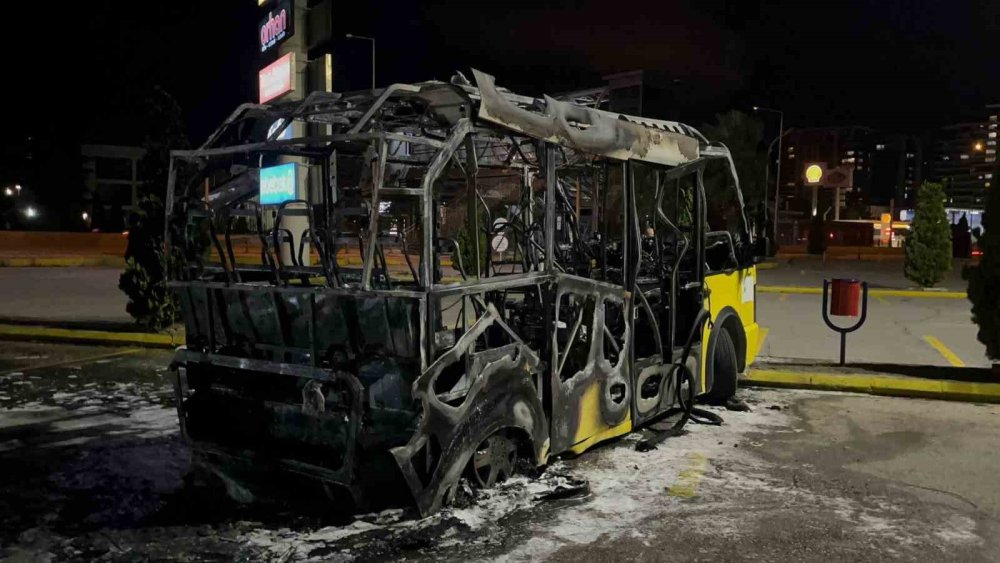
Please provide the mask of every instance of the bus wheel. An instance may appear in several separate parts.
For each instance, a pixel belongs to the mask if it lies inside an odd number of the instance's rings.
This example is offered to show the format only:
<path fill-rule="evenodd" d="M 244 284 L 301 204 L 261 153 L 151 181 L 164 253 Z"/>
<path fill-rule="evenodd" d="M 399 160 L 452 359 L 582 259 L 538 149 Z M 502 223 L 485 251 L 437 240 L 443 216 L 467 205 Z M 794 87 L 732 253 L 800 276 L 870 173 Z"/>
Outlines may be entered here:
<path fill-rule="evenodd" d="M 490 488 L 512 476 L 517 462 L 517 442 L 502 431 L 494 434 L 481 443 L 476 450 L 470 463 L 470 472 L 474 482 L 479 488 Z"/>
<path fill-rule="evenodd" d="M 706 397 L 707 402 L 715 404 L 723 404 L 734 396 L 737 388 L 737 380 L 738 376 L 737 361 L 735 346 L 728 331 L 723 329 L 717 335 L 718 341 L 715 347 L 712 359 L 713 365 L 713 379 L 712 386 Z"/>

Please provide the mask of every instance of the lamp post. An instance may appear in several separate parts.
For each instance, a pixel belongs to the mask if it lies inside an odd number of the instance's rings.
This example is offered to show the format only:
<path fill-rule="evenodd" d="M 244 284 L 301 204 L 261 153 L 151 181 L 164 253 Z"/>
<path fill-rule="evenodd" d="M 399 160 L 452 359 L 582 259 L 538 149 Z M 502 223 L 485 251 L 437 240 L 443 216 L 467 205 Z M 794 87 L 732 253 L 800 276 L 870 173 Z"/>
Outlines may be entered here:
<path fill-rule="evenodd" d="M 349 33 L 344 36 L 348 39 L 366 40 L 371 42 L 371 89 L 375 90 L 375 40 L 374 38 Z"/>
<path fill-rule="evenodd" d="M 775 204 L 773 218 L 773 239 L 775 244 L 777 244 L 778 236 L 778 215 L 780 188 L 780 179 L 781 163 L 783 155 L 782 152 L 782 139 L 785 134 L 783 124 L 783 111 L 759 106 L 753 106 L 753 110 L 757 112 L 767 112 L 779 114 L 779 134 L 777 138 L 779 152 L 776 173 Z M 768 164 L 770 157 L 770 148 L 768 154 Z M 766 186 L 765 188 L 765 202 L 766 200 Z"/>

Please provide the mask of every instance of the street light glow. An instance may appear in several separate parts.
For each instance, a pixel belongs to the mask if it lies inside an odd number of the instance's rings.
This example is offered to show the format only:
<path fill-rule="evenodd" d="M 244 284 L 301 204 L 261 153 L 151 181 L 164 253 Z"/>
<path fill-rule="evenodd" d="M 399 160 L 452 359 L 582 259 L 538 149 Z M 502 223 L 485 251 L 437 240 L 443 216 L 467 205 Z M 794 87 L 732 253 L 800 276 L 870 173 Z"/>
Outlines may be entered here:
<path fill-rule="evenodd" d="M 27 206 L 24 211 L 26 218 L 31 219 L 35 218 L 38 214 L 36 209 L 32 206 Z"/>
<path fill-rule="evenodd" d="M 14 192 L 13 191 L 10 187 L 6 187 L 8 188 L 5 188 L 5 195 L 8 196 L 12 196 Z"/>
<path fill-rule="evenodd" d="M 983 146 L 982 142 L 978 141 L 977 141 L 974 146 L 974 149 L 977 151 L 981 151 L 983 150 Z"/>
<path fill-rule="evenodd" d="M 23 187 L 19 184 L 16 184 L 14 187 L 19 194 L 22 188 Z"/>
<path fill-rule="evenodd" d="M 84 212 L 81 214 L 82 220 L 87 221 L 89 217 L 89 214 L 86 212 Z"/>

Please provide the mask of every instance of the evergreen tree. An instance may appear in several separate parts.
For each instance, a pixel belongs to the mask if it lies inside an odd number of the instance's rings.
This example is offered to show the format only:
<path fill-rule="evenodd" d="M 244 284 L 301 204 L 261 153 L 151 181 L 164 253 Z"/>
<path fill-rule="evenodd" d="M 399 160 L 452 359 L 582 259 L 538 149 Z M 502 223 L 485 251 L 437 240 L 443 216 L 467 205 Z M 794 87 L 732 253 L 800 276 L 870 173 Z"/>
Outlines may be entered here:
<path fill-rule="evenodd" d="M 1000 193 L 995 189 L 989 189 L 985 210 L 982 221 L 983 227 L 978 240 L 979 247 L 983 252 L 979 265 L 970 265 L 963 274 L 968 281 L 968 296 L 972 304 L 973 321 L 979 325 L 977 337 L 986 347 L 988 356 L 995 360 L 1000 360 Z"/>
<path fill-rule="evenodd" d="M 809 254 L 821 255 L 825 253 L 828 244 L 826 232 L 826 225 L 822 216 L 817 214 L 812 217 L 810 224 L 808 233 L 807 250 Z"/>
<path fill-rule="evenodd" d="M 937 183 L 925 182 L 919 188 L 917 197 L 915 214 L 905 244 L 905 257 L 904 272 L 907 278 L 923 287 L 931 287 L 943 280 L 945 274 L 951 267 L 951 229 L 944 206 L 945 198 L 943 185 Z"/>
<path fill-rule="evenodd" d="M 166 286 L 166 273 L 171 266 L 167 257 L 163 254 L 164 210 L 161 198 L 165 195 L 170 161 L 169 150 L 186 148 L 188 143 L 184 134 L 180 107 L 170 94 L 156 86 L 145 99 L 142 126 L 145 130 L 143 146 L 146 152 L 139 165 L 143 186 L 139 209 L 134 211 L 130 219 L 129 238 L 125 254 L 126 266 L 119 279 L 119 287 L 128 297 L 127 311 L 139 323 L 151 329 L 164 329 L 178 319 L 179 309 L 176 297 Z"/>

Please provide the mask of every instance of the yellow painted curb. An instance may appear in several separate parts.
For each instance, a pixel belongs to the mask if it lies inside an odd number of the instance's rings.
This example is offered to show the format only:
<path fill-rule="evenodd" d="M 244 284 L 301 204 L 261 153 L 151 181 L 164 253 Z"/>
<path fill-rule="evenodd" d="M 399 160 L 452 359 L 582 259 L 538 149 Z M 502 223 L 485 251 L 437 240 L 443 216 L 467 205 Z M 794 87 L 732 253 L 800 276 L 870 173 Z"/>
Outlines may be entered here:
<path fill-rule="evenodd" d="M 69 329 L 34 326 L 0 324 L 0 338 L 27 339 L 33 339 L 68 342 L 81 342 L 120 345 L 133 345 L 151 347 L 173 348 L 183 343 L 183 336 L 153 333 L 134 333 Z"/>
<path fill-rule="evenodd" d="M 124 268 L 125 263 L 124 258 L 116 256 L 102 256 L 98 257 L 88 256 L 82 256 L 80 257 L 35 257 L 13 258 L 0 258 L 0 267 L 119 267 Z"/>
<path fill-rule="evenodd" d="M 874 297 L 902 297 L 925 298 L 956 299 L 966 299 L 968 295 L 964 292 L 934 291 L 904 290 L 880 289 L 870 289 L 869 294 Z M 822 287 L 784 286 L 762 286 L 758 285 L 757 292 L 764 293 L 804 294 L 813 295 L 822 295 Z"/>
<path fill-rule="evenodd" d="M 751 385 L 842 391 L 849 391 L 869 394 L 989 402 L 1000 402 L 1000 383 L 983 383 L 863 374 L 845 374 L 817 373 L 751 369 L 741 382 Z"/>

